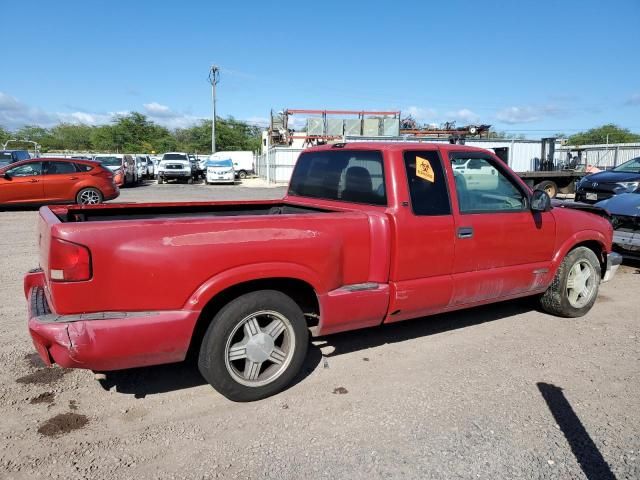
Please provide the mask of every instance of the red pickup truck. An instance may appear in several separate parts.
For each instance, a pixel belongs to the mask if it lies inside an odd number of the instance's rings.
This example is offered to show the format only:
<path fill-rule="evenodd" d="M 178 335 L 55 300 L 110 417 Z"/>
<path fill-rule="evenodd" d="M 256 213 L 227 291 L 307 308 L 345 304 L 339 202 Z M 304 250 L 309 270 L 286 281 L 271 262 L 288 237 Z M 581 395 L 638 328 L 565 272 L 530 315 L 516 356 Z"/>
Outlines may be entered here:
<path fill-rule="evenodd" d="M 136 204 L 42 207 L 39 220 L 40 267 L 25 276 L 29 315 L 29 330 L 37 351 L 46 363 L 102 371 L 181 361 L 191 352 L 197 353 L 200 373 L 215 389 L 234 401 L 262 399 L 285 388 L 302 366 L 311 334 L 315 336 L 368 327 L 525 296 L 538 296 L 543 310 L 566 318 L 584 315 L 595 302 L 600 282 L 611 278 L 622 260 L 611 251 L 612 227 L 606 219 L 589 212 L 553 207 L 546 192 L 530 190 L 503 162 L 485 150 L 456 145 L 404 143 L 352 143 L 309 148 L 300 155 L 285 199 L 272 201 Z M 146 286 L 142 291 L 124 288 L 129 283 Z"/>

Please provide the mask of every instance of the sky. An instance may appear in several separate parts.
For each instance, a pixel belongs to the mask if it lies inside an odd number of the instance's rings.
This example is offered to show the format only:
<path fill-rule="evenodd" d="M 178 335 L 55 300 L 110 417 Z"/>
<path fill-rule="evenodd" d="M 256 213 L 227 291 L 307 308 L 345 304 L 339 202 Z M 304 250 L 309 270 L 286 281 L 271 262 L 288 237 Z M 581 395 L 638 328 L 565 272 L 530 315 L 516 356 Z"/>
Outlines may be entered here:
<path fill-rule="evenodd" d="M 323 109 L 398 110 L 427 125 L 456 120 L 457 124 L 486 123 L 498 130 L 536 138 L 561 132 L 569 134 L 611 122 L 640 133 L 640 0 L 493 1 L 323 1 L 319 2 L 239 1 L 64 1 L 0 1 L 3 33 L 0 48 L 3 74 L 0 80 L 0 125 L 13 130 L 27 123 L 48 126 L 61 122 L 100 124 L 111 121 L 114 114 L 137 111 L 170 128 L 184 127 L 211 115 L 211 92 L 207 77 L 210 64 L 219 65 L 221 72 L 217 98 L 217 114 L 266 125 L 271 109 Z"/>

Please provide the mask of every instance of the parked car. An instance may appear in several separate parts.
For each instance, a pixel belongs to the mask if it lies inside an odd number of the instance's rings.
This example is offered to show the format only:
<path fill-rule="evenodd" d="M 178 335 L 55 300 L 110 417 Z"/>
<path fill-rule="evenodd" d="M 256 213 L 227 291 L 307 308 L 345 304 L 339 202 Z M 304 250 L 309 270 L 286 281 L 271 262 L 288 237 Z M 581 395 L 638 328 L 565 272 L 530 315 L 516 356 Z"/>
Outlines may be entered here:
<path fill-rule="evenodd" d="M 599 202 L 595 206 L 603 208 L 610 214 L 613 227 L 613 244 L 617 251 L 628 257 L 640 258 L 640 193 L 623 193 Z"/>
<path fill-rule="evenodd" d="M 235 174 L 232 159 L 222 159 L 220 160 L 208 160 L 205 165 L 206 171 L 205 183 L 208 185 L 214 183 L 228 183 L 235 184 Z"/>
<path fill-rule="evenodd" d="M 587 203 L 594 203 L 622 193 L 631 193 L 640 191 L 640 157 L 636 157 L 610 170 L 603 171 L 583 177 L 579 182 L 576 189 L 575 200 Z"/>
<path fill-rule="evenodd" d="M 132 156 L 127 154 L 106 154 L 102 155 L 95 155 L 94 160 L 113 172 L 117 186 L 126 185 L 132 185 L 136 183 L 137 179 L 136 167 L 135 162 Z"/>
<path fill-rule="evenodd" d="M 147 156 L 142 154 L 136 154 L 134 157 L 136 166 L 137 182 L 141 181 L 147 177 Z"/>
<path fill-rule="evenodd" d="M 198 156 L 197 159 L 197 178 L 205 178 L 206 180 L 206 168 L 207 170 L 206 164 L 209 159 L 209 156 Z"/>
<path fill-rule="evenodd" d="M 25 150 L 0 150 L 0 168 L 4 167 L 8 165 L 22 160 L 26 160 L 31 158 L 29 152 Z"/>
<path fill-rule="evenodd" d="M 148 156 L 147 157 L 147 164 L 146 177 L 152 179 L 155 177 L 155 165 L 152 159 Z"/>
<path fill-rule="evenodd" d="M 188 183 L 193 183 L 195 175 L 195 169 L 187 153 L 181 152 L 168 152 L 164 154 L 162 159 L 158 166 L 158 171 L 157 176 L 159 184 L 172 180 L 184 181 Z"/>
<path fill-rule="evenodd" d="M 238 178 L 242 180 L 254 173 L 254 159 L 253 152 L 249 151 L 222 151 L 214 153 L 210 157 L 211 160 L 220 159 L 232 159 L 236 176 Z"/>
<path fill-rule="evenodd" d="M 303 366 L 310 335 L 323 335 L 379 325 L 526 296 L 537 296 L 544 311 L 563 317 L 580 317 L 588 312 L 596 300 L 600 283 L 613 277 L 622 259 L 612 251 L 612 227 L 608 220 L 589 212 L 553 207 L 546 191 L 533 191 L 497 157 L 485 150 L 461 145 L 366 142 L 309 148 L 299 155 L 285 199 L 260 201 L 138 204 L 84 208 L 46 207 L 40 210 L 39 227 L 41 269 L 25 277 L 29 327 L 36 348 L 45 363 L 102 371 L 181 361 L 191 352 L 197 355 L 200 372 L 211 385 L 233 401 L 252 401 L 272 395 L 286 387 Z M 464 172 L 454 172 L 452 165 L 461 159 L 478 159 L 495 169 L 498 183 L 467 184 Z M 142 289 L 122 289 L 125 282 L 146 287 Z M 185 160 L 167 155 L 166 164 Z"/>
<path fill-rule="evenodd" d="M 70 160 L 59 158 L 38 158 L 15 163 L 0 169 L 0 205 L 44 204 L 61 203 L 95 204 L 118 197 L 119 189 L 114 183 L 114 175 L 110 170 L 93 161 Z"/>

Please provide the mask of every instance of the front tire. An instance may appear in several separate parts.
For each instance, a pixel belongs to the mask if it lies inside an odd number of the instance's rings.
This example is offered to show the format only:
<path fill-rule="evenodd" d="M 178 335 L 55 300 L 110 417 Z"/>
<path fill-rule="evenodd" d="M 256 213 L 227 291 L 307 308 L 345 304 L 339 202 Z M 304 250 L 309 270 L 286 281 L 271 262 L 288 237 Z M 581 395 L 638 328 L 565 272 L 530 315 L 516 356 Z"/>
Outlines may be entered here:
<path fill-rule="evenodd" d="M 219 392 L 230 400 L 242 402 L 259 400 L 278 393 L 290 383 L 302 367 L 307 351 L 309 333 L 302 310 L 289 296 L 275 290 L 263 290 L 245 294 L 231 301 L 216 314 L 208 328 L 202 342 L 197 365 L 203 377 Z"/>
<path fill-rule="evenodd" d="M 103 199 L 103 195 L 98 189 L 90 187 L 80 190 L 76 196 L 76 203 L 82 205 L 93 205 L 102 203 Z"/>
<path fill-rule="evenodd" d="M 584 247 L 578 247 L 568 253 L 560 266 L 552 283 L 540 299 L 542 308 L 547 312 L 558 316 L 572 318 L 584 316 L 592 307 L 597 298 L 601 276 L 601 267 L 598 258 L 591 249 Z"/>

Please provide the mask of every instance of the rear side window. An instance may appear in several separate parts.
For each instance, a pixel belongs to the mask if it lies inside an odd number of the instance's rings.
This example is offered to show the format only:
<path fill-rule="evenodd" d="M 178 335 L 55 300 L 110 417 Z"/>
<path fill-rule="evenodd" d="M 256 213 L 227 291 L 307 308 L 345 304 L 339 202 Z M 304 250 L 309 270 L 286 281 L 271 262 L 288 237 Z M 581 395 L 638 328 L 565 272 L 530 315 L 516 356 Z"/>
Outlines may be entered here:
<path fill-rule="evenodd" d="M 440 215 L 450 215 L 451 211 L 445 175 L 443 169 L 441 160 L 437 151 L 405 151 L 404 160 L 411 199 L 412 210 L 415 215 L 433 216 Z"/>
<path fill-rule="evenodd" d="M 85 164 L 75 164 L 76 169 L 80 172 L 87 172 L 92 170 L 93 168 L 93 166 Z"/>
<path fill-rule="evenodd" d="M 77 171 L 74 162 L 49 162 L 47 169 L 46 174 L 50 175 L 59 174 L 63 174 L 76 173 Z"/>
<path fill-rule="evenodd" d="M 317 198 L 375 205 L 387 205 L 382 154 L 378 151 L 334 149 L 305 153 L 300 155 L 291 179 L 289 194 Z"/>

